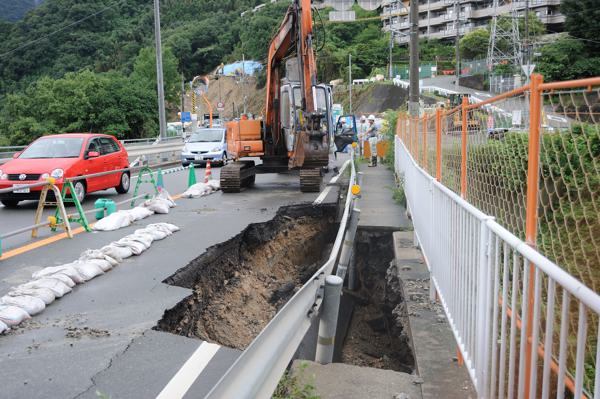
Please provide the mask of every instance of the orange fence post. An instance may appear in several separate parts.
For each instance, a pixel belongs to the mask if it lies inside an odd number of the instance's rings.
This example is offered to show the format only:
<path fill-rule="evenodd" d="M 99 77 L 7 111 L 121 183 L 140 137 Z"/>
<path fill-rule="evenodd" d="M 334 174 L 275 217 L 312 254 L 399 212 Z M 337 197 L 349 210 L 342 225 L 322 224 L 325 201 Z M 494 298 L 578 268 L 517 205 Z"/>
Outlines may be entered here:
<path fill-rule="evenodd" d="M 527 186 L 526 203 L 526 243 L 533 247 L 536 247 L 538 210 L 539 176 L 540 138 L 541 102 L 542 95 L 540 86 L 543 82 L 543 77 L 539 74 L 532 74 L 530 86 L 530 117 L 528 155 Z M 530 265 L 529 273 L 528 292 L 527 322 L 526 335 L 527 339 L 526 348 L 525 371 L 525 399 L 530 397 L 531 374 L 532 368 L 538 366 L 532 364 L 533 312 L 535 299 L 534 290 L 534 284 L 535 274 L 534 265 Z"/>
<path fill-rule="evenodd" d="M 460 185 L 461 197 L 466 198 L 467 182 L 467 122 L 468 118 L 467 113 L 468 112 L 467 107 L 469 105 L 467 96 L 463 96 L 462 100 L 461 113 L 462 119 L 461 128 L 462 132 L 461 135 L 462 139 L 461 152 L 461 178 Z"/>
<path fill-rule="evenodd" d="M 436 108 L 436 119 L 435 123 L 436 127 L 436 178 L 438 182 L 441 182 L 441 118 L 442 112 L 440 108 Z"/>
<path fill-rule="evenodd" d="M 424 114 L 423 121 L 423 130 L 422 128 L 423 136 L 423 169 L 425 170 L 429 169 L 427 167 L 427 126 L 428 117 L 427 114 Z"/>

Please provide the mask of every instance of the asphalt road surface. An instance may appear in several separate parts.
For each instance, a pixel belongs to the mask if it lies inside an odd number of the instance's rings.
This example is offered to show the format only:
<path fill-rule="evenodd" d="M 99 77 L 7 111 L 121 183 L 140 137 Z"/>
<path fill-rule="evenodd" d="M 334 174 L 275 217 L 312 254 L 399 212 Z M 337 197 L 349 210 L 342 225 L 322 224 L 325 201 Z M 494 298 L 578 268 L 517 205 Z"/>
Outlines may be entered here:
<path fill-rule="evenodd" d="M 82 233 L 0 262 L 0 297 L 12 287 L 29 280 L 32 273 L 42 268 L 72 262 L 84 249 L 101 247 L 151 223 L 166 221 L 178 225 L 182 230 L 161 241 L 155 241 L 150 248 L 139 256 L 129 258 L 109 272 L 73 289 L 71 293 L 49 305 L 43 312 L 6 335 L 0 336 L 0 398 L 97 398 L 98 392 L 113 398 L 155 398 L 164 388 L 163 397 L 203 397 L 240 353 L 231 349 L 205 345 L 202 341 L 152 330 L 165 311 L 190 294 L 190 290 L 164 284 L 163 280 L 201 254 L 209 247 L 233 237 L 251 223 L 267 221 L 273 217 L 279 207 L 290 204 L 312 202 L 318 194 L 299 193 L 298 176 L 285 174 L 257 175 L 255 187 L 238 194 L 215 193 L 199 199 L 180 199 L 168 215 L 153 215 L 126 228 L 111 232 Z M 35 204 L 28 204 L 17 210 L 0 209 L 0 224 L 4 232 L 32 222 Z M 173 195 L 182 192 L 187 182 L 186 171 L 165 176 L 165 186 Z M 205 360 L 206 367 L 197 367 L 197 375 L 181 375 L 176 373 L 187 360 L 201 363 Z M 95 198 L 117 196 L 111 192 L 91 195 L 84 205 L 92 208 Z M 13 248 L 27 240 L 27 236 L 7 243 Z M 333 188 L 325 202 L 334 201 L 338 193 Z M 200 180 L 205 169 L 196 169 Z M 341 164 L 345 157 L 340 155 L 336 164 Z M 215 168 L 212 172 L 216 178 L 219 170 Z"/>

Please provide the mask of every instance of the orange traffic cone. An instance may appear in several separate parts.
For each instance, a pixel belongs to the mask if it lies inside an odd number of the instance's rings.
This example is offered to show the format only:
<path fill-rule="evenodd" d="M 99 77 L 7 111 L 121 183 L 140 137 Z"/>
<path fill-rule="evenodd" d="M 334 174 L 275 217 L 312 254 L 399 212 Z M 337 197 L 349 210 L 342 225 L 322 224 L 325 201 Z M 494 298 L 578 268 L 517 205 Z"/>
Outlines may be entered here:
<path fill-rule="evenodd" d="M 205 172 L 205 177 L 204 182 L 207 183 L 212 179 L 211 165 L 210 160 L 207 160 L 207 162 Z"/>

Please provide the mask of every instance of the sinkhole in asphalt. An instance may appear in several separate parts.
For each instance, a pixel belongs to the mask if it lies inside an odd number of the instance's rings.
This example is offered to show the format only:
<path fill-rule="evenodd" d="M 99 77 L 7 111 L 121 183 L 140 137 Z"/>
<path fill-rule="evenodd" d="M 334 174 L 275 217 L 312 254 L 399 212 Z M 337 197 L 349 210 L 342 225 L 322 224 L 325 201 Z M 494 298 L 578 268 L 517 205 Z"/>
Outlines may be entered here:
<path fill-rule="evenodd" d="M 356 268 L 356 289 L 352 291 L 344 289 L 342 297 L 337 339 L 339 344 L 334 353 L 334 361 L 360 366 L 394 370 L 399 372 L 412 373 L 416 367 L 408 328 L 408 317 L 403 293 L 394 262 L 393 239 L 392 232 L 388 230 L 372 229 L 359 229 L 356 236 L 354 261 Z"/>
<path fill-rule="evenodd" d="M 336 204 L 316 206 L 309 205 L 294 205 L 280 208 L 275 217 L 269 221 L 250 225 L 235 237 L 212 247 L 163 282 L 192 289 L 194 293 L 183 300 L 172 309 L 166 310 L 156 329 L 220 344 L 231 348 L 245 349 L 285 303 L 322 265 L 329 255 L 338 227 L 336 220 Z"/>

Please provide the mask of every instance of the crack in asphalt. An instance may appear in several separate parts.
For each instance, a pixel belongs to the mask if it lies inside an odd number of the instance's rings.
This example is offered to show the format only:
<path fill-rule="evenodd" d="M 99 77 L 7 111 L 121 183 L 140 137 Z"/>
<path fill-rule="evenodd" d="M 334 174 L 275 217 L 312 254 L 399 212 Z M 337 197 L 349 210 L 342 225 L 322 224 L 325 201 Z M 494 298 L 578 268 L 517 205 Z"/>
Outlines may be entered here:
<path fill-rule="evenodd" d="M 96 386 L 96 378 L 101 374 L 105 372 L 111 368 L 115 359 L 119 357 L 124 355 L 130 348 L 135 340 L 145 335 L 142 332 L 141 334 L 131 339 L 124 349 L 116 354 L 112 357 L 110 359 L 107 366 L 102 369 L 94 374 L 94 375 L 90 377 L 91 383 L 85 390 L 76 395 L 71 399 L 76 399 L 80 398 L 87 393 Z"/>

